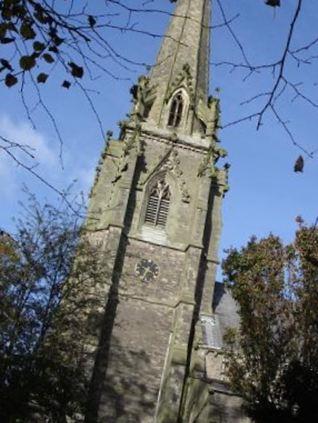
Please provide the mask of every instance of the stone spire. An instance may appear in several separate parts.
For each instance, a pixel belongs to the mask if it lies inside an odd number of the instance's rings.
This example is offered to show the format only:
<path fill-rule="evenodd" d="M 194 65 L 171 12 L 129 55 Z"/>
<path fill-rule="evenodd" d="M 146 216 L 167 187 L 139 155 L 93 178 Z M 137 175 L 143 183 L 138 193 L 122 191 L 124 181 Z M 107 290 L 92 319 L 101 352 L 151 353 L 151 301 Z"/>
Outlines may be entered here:
<path fill-rule="evenodd" d="M 165 108 L 171 97 L 178 88 L 184 88 L 189 98 L 189 109 L 187 130 L 182 132 L 192 133 L 195 125 L 195 111 L 201 98 L 206 105 L 208 93 L 209 71 L 209 64 L 210 4 L 211 0 L 178 0 L 177 5 L 172 17 L 155 64 L 149 76 L 151 86 L 156 87 L 156 98 L 152 106 L 149 116 L 153 123 L 161 127 L 165 126 L 167 117 L 164 112 Z"/>

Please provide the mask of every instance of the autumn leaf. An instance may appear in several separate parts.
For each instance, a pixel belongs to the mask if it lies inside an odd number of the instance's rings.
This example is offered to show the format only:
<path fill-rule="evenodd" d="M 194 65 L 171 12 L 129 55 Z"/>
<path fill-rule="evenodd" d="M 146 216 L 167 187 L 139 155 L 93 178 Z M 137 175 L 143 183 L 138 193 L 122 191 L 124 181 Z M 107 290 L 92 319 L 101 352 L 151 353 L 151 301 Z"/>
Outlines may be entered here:
<path fill-rule="evenodd" d="M 50 52 L 57 53 L 59 52 L 58 48 L 54 45 L 52 46 L 50 46 L 49 49 Z"/>
<path fill-rule="evenodd" d="M 73 62 L 70 62 L 68 63 L 71 69 L 71 75 L 77 78 L 82 78 L 84 73 L 84 71 L 83 67 L 79 66 Z"/>
<path fill-rule="evenodd" d="M 91 15 L 89 15 L 88 18 L 88 22 L 91 27 L 94 27 L 95 26 L 97 22 L 95 18 Z"/>
<path fill-rule="evenodd" d="M 20 29 L 20 34 L 21 34 L 23 38 L 28 39 L 34 39 L 36 35 L 36 34 L 31 25 L 29 22 L 23 22 Z"/>
<path fill-rule="evenodd" d="M 0 59 L 0 62 L 3 67 L 4 68 L 9 70 L 12 71 L 13 69 L 11 65 L 8 60 L 4 59 Z"/>
<path fill-rule="evenodd" d="M 42 56 L 47 63 L 52 63 L 54 62 L 54 58 L 48 53 L 44 53 L 46 54 L 42 54 L 44 55 Z"/>
<path fill-rule="evenodd" d="M 13 75 L 9 73 L 9 74 L 6 75 L 5 80 L 5 85 L 10 88 L 11 87 L 17 83 L 18 81 L 18 79 Z"/>
<path fill-rule="evenodd" d="M 45 48 L 45 44 L 41 42 L 37 41 L 36 40 L 33 44 L 33 47 L 35 51 L 43 51 Z"/>
<path fill-rule="evenodd" d="M 70 88 L 71 84 L 69 81 L 65 80 L 64 80 L 62 84 L 62 87 L 68 89 Z"/>
<path fill-rule="evenodd" d="M 52 40 L 53 42 L 56 46 L 60 46 L 64 41 L 65 40 L 61 38 L 56 34 L 52 36 Z"/>
<path fill-rule="evenodd" d="M 0 39 L 1 39 L 5 38 L 7 30 L 7 26 L 6 23 L 1 23 L 0 26 Z"/>
<path fill-rule="evenodd" d="M 45 83 L 48 77 L 49 76 L 45 73 L 40 73 L 37 77 L 37 82 L 40 83 Z"/>
<path fill-rule="evenodd" d="M 294 165 L 294 172 L 303 172 L 304 164 L 304 160 L 302 156 L 300 155 L 297 159 Z"/>
<path fill-rule="evenodd" d="M 27 71 L 31 70 L 35 65 L 36 63 L 35 57 L 32 54 L 31 56 L 25 55 L 26 56 L 21 56 L 19 63 L 22 70 Z"/>
<path fill-rule="evenodd" d="M 267 5 L 273 7 L 280 7 L 280 0 L 266 0 L 265 3 Z"/>
<path fill-rule="evenodd" d="M 0 40 L 1 45 L 2 44 L 8 44 L 14 42 L 15 40 L 14 38 L 6 37 L 2 38 Z"/>

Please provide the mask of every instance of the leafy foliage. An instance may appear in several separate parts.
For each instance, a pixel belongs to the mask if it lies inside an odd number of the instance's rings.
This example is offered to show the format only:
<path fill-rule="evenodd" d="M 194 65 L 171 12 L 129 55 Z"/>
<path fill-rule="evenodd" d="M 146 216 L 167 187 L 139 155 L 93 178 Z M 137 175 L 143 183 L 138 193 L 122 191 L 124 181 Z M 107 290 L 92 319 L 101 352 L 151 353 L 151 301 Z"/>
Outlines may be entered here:
<path fill-rule="evenodd" d="M 0 235 L 0 296 L 1 300 L 0 317 L 0 420 L 4 422 L 32 421 L 65 422 L 66 418 L 78 413 L 83 414 L 88 381 L 87 362 L 89 356 L 85 344 L 92 333 L 92 322 L 96 330 L 97 319 L 91 310 L 96 310 L 100 305 L 98 296 L 93 294 L 104 275 L 100 268 L 97 250 L 87 242 L 80 232 L 80 220 L 67 208 L 56 208 L 48 205 L 42 206 L 31 196 L 25 217 L 19 222 L 14 238 L 2 231 Z"/>
<path fill-rule="evenodd" d="M 0 2 L 0 44 L 8 47 L 2 48 L 2 52 L 6 57 L 0 58 L 2 66 L 0 72 L 6 72 L 4 82 L 7 87 L 15 85 L 24 73 L 40 67 L 45 67 L 45 63 L 49 64 L 53 64 L 57 61 L 63 65 L 66 72 L 70 73 L 73 77 L 80 78 L 84 75 L 84 68 L 73 62 L 67 63 L 61 50 L 64 46 L 69 45 L 71 38 L 76 36 L 83 39 L 84 41 L 89 42 L 89 38 L 85 33 L 85 27 L 75 23 L 75 17 L 63 10 L 50 5 L 43 1 L 4 0 Z M 92 16 L 87 18 L 86 29 L 92 28 L 92 22 L 96 21 Z M 41 77 L 46 72 L 40 72 L 37 77 L 38 83 L 45 83 L 47 78 Z M 13 60 L 16 55 L 18 57 L 18 61 Z M 27 55 L 21 52 L 27 51 Z M 74 73 L 74 66 L 76 70 Z"/>
<path fill-rule="evenodd" d="M 305 422 L 318 420 L 318 405 L 316 400 L 318 393 L 318 230 L 314 227 L 304 226 L 302 220 L 298 219 L 300 224 L 295 240 L 291 245 L 284 246 L 279 238 L 272 235 L 259 241 L 253 237 L 245 248 L 231 250 L 223 263 L 223 268 L 227 282 L 238 305 L 241 322 L 240 333 L 230 330 L 227 335 L 227 345 L 228 375 L 234 390 L 240 393 L 244 399 L 249 414 L 258 422 Z"/>

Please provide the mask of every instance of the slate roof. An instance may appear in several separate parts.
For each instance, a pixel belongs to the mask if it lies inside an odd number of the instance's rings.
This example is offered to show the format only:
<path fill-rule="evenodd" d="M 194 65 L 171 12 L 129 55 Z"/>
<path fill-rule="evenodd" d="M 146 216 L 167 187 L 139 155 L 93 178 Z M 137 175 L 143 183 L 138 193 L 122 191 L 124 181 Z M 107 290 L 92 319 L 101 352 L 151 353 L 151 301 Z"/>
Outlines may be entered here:
<path fill-rule="evenodd" d="M 220 334 L 222 339 L 225 332 L 227 328 L 239 328 L 239 323 L 238 306 L 233 298 L 230 292 L 223 283 L 217 282 L 215 284 L 213 303 L 213 309 L 215 317 L 215 331 Z M 222 347 L 222 340 L 220 346 L 219 344 L 219 348 Z"/>

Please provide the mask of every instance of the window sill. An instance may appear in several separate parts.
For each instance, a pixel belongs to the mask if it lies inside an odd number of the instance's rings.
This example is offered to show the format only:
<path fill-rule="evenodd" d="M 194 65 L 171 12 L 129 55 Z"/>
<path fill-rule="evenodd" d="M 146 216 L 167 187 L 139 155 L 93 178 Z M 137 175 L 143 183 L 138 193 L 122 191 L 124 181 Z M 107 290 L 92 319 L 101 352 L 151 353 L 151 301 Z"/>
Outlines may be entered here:
<path fill-rule="evenodd" d="M 166 232 L 162 229 L 148 225 L 145 224 L 141 229 L 141 237 L 143 240 L 156 243 L 166 245 L 168 241 Z"/>

